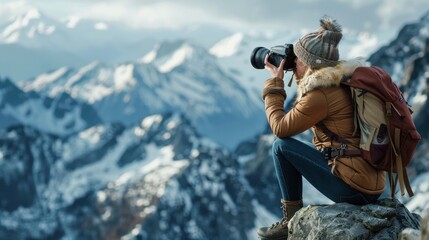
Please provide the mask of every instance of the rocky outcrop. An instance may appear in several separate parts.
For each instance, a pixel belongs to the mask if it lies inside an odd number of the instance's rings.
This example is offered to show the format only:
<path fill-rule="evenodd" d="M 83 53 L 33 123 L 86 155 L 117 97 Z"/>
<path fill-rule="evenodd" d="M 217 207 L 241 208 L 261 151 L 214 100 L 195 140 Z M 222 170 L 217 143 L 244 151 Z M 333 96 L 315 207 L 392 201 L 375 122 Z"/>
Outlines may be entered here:
<path fill-rule="evenodd" d="M 407 228 L 412 229 L 419 229 L 421 218 L 419 215 L 409 212 L 405 206 L 397 200 L 381 199 L 377 203 L 360 206 L 345 203 L 341 203 L 330 205 L 311 205 L 304 208 L 297 212 L 289 224 L 289 239 L 329 239 L 334 240 L 375 239 L 398 239 L 402 231 Z"/>
<path fill-rule="evenodd" d="M 421 223 L 421 240 L 429 240 L 429 210 L 427 210 L 424 218 L 423 219 Z"/>

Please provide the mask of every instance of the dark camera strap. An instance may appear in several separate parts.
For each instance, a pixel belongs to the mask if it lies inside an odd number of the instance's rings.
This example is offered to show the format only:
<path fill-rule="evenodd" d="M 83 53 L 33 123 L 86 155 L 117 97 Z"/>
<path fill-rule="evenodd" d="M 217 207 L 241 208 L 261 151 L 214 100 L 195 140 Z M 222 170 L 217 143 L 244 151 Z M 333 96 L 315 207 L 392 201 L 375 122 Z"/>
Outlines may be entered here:
<path fill-rule="evenodd" d="M 292 75 L 289 81 L 288 86 L 289 87 L 291 87 L 294 74 L 294 72 L 292 72 Z"/>

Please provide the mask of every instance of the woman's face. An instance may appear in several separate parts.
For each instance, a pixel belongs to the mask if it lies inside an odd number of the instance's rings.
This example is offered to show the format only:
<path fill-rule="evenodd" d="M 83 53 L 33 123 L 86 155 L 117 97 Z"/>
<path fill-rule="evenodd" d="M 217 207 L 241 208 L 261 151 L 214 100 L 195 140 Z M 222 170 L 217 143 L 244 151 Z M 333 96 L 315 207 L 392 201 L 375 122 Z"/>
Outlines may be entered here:
<path fill-rule="evenodd" d="M 295 61 L 296 64 L 295 75 L 296 80 L 298 80 L 302 79 L 307 69 L 307 66 L 298 58 L 296 58 Z"/>

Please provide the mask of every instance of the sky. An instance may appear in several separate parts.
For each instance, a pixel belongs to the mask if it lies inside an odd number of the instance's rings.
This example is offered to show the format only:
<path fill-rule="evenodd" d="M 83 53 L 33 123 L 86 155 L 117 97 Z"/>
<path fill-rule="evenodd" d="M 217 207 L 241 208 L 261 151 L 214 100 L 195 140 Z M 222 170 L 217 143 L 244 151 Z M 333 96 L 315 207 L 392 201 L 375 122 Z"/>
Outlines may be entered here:
<path fill-rule="evenodd" d="M 233 0 L 168 0 L 164 1 L 154 0 L 54 0 L 0 0 L 0 19 L 7 19 L 11 9 L 25 9 L 29 7 L 36 7 L 47 15 L 60 20 L 71 16 L 124 23 L 133 28 L 163 28 L 178 29 L 189 25 L 205 23 L 222 25 L 233 30 L 252 29 L 256 30 L 267 29 L 274 31 L 280 29 L 316 29 L 320 18 L 326 14 L 334 18 L 345 28 L 374 33 L 390 37 L 404 24 L 418 20 L 423 14 L 429 11 L 429 1 L 425 0 Z"/>

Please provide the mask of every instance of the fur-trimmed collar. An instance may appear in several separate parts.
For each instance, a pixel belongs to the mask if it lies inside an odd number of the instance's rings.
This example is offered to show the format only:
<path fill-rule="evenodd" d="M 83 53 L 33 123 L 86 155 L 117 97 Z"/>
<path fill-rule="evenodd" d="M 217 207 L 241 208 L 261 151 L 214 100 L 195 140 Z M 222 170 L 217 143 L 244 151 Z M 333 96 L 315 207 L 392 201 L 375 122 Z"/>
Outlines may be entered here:
<path fill-rule="evenodd" d="M 311 70 L 307 71 L 303 78 L 299 82 L 297 89 L 297 102 L 305 94 L 310 91 L 316 88 L 324 88 L 336 86 L 339 86 L 343 78 L 351 76 L 356 68 L 365 65 L 365 61 L 361 58 L 357 58 L 352 60 L 346 61 L 342 61 L 337 65 L 333 67 L 328 67 L 322 68 L 318 70 Z"/>

